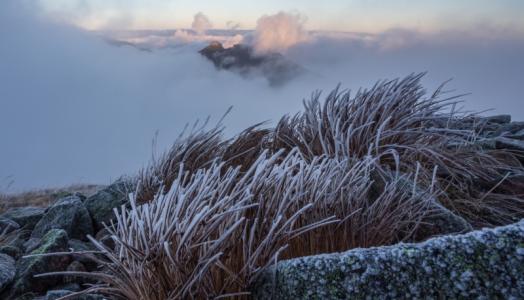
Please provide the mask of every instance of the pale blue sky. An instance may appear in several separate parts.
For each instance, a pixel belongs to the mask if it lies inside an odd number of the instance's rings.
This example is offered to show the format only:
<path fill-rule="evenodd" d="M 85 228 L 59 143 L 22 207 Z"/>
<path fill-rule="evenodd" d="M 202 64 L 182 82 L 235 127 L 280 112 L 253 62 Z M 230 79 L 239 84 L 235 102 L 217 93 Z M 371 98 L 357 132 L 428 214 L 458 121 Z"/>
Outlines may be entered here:
<path fill-rule="evenodd" d="M 40 0 L 44 12 L 88 28 L 153 28 L 172 28 L 189 27 L 194 14 L 201 11 L 209 17 L 216 28 L 225 28 L 228 21 L 239 23 L 241 28 L 252 29 L 261 15 L 275 13 L 279 11 L 291 11 L 298 12 L 306 16 L 308 29 L 375 32 L 395 27 L 423 30 L 458 29 L 473 29 L 480 26 L 511 28 L 518 31 L 524 30 L 524 1 L 520 0 L 366 0 L 332 0 L 328 1 L 298 0 L 269 0 L 259 1 L 237 0 L 103 0 Z"/>

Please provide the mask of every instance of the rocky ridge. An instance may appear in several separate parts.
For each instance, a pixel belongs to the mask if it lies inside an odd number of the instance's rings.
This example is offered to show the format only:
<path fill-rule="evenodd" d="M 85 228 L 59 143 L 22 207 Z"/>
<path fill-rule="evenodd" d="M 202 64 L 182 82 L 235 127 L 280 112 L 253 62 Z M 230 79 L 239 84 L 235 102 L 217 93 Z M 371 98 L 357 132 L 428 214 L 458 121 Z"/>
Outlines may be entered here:
<path fill-rule="evenodd" d="M 304 69 L 295 63 L 287 59 L 282 55 L 278 53 L 260 54 L 255 53 L 254 49 L 247 45 L 237 44 L 230 48 L 224 48 L 222 44 L 218 42 L 214 42 L 198 52 L 213 63 L 218 70 L 227 70 L 232 71 L 246 77 L 254 75 L 260 75 L 266 78 L 271 86 L 279 86 L 284 84 L 303 73 Z"/>

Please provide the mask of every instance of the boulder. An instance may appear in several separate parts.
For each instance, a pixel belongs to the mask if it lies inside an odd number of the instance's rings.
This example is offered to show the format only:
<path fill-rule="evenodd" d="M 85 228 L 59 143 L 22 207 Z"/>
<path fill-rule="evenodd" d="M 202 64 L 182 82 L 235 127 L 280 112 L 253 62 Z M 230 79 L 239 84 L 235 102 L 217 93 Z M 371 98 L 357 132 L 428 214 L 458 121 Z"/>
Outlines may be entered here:
<path fill-rule="evenodd" d="M 95 229 L 97 232 L 103 228 L 103 223 L 108 224 L 115 219 L 113 208 L 118 208 L 128 203 L 128 194 L 135 189 L 134 188 L 133 184 L 128 181 L 121 180 L 96 193 L 85 200 L 85 205 L 92 218 Z"/>
<path fill-rule="evenodd" d="M 8 254 L 17 259 L 18 259 L 20 255 L 24 253 L 24 248 L 25 250 L 24 244 L 29 237 L 31 232 L 27 230 L 19 230 L 19 231 L 11 233 L 9 237 L 5 240 L 3 244 L 0 248 L 0 252 Z"/>
<path fill-rule="evenodd" d="M 10 256 L 5 254 L 0 253 L 0 293 L 12 282 L 15 276 L 16 271 L 14 259 Z"/>
<path fill-rule="evenodd" d="M 25 253 L 29 253 L 36 249 L 39 245 L 41 241 L 41 238 L 29 238 L 23 245 L 24 250 L 25 248 Z"/>
<path fill-rule="evenodd" d="M 497 149 L 501 149 L 512 150 L 522 152 L 524 152 L 524 141 L 509 138 L 505 137 L 497 137 L 496 140 L 496 145 Z"/>
<path fill-rule="evenodd" d="M 36 223 L 40 220 L 44 214 L 45 210 L 44 208 L 34 207 L 19 207 L 15 208 L 12 208 L 3 213 L 0 217 L 9 219 L 14 221 L 19 224 L 20 227 L 27 229 L 33 229 Z"/>
<path fill-rule="evenodd" d="M 480 120 L 487 123 L 506 124 L 510 123 L 511 121 L 511 115 L 495 115 L 493 116 L 481 117 Z"/>
<path fill-rule="evenodd" d="M 391 246 L 362 249 L 355 249 L 342 253 L 326 254 L 281 261 L 261 274 L 251 288 L 254 299 L 442 299 L 521 299 L 524 294 L 524 219 L 518 223 L 503 227 L 472 232 L 467 234 L 435 238 L 419 244 L 399 244 Z"/>
<path fill-rule="evenodd" d="M 70 239 L 68 243 L 68 246 L 71 251 L 75 252 L 92 251 L 97 250 L 91 243 L 78 240 L 74 239 Z M 81 254 L 71 254 L 72 258 L 77 261 L 82 263 L 89 271 L 93 271 L 96 270 L 97 266 L 95 260 L 91 259 L 89 255 Z"/>
<path fill-rule="evenodd" d="M 72 293 L 72 291 L 66 290 L 52 290 L 47 292 L 45 297 L 42 299 L 47 300 L 55 300 L 68 295 Z"/>
<path fill-rule="evenodd" d="M 36 224 L 31 236 L 33 238 L 38 238 L 44 236 L 50 229 L 62 229 L 66 231 L 67 235 L 71 238 L 75 238 L 85 240 L 87 234 L 93 234 L 93 228 L 91 218 L 88 211 L 79 197 L 75 196 L 70 196 L 61 199 L 47 209 L 44 215 L 37 224 Z"/>
<path fill-rule="evenodd" d="M 97 232 L 96 236 L 95 234 L 95 239 L 105 246 L 110 249 L 114 249 L 115 247 L 115 242 L 112 237 L 108 230 L 104 228 Z"/>
<path fill-rule="evenodd" d="M 73 293 L 73 291 L 67 290 L 51 290 L 53 291 L 48 291 L 46 295 L 43 299 L 44 300 L 55 300 Z M 74 299 L 79 300 L 101 300 L 105 299 L 104 297 L 100 295 L 90 294 L 87 294 L 83 295 L 79 295 L 74 297 Z"/>
<path fill-rule="evenodd" d="M 13 300 L 41 300 L 41 297 L 37 297 L 37 295 L 33 293 L 25 293 L 25 294 L 18 296 L 15 298 L 13 298 Z M 11 299 L 12 298 L 9 298 L 7 299 Z"/>
<path fill-rule="evenodd" d="M 524 130 L 524 122 L 510 122 L 512 123 L 505 124 L 500 126 L 498 130 L 496 132 L 497 135 L 510 135 L 515 134 L 522 130 Z"/>
<path fill-rule="evenodd" d="M 85 272 L 88 270 L 86 268 L 81 262 L 77 261 L 73 261 L 66 269 L 66 271 Z M 76 276 L 64 276 L 64 282 L 67 283 L 82 283 L 84 282 L 83 278 Z"/>
<path fill-rule="evenodd" d="M 0 218 L 0 234 L 4 233 L 5 234 L 10 233 L 20 228 L 19 224 L 14 221 L 13 220 L 1 217 Z"/>
<path fill-rule="evenodd" d="M 68 283 L 61 285 L 55 286 L 54 289 L 57 290 L 65 290 L 75 292 L 81 291 L 82 289 L 82 288 L 79 283 L 73 282 L 75 283 Z"/>
<path fill-rule="evenodd" d="M 40 278 L 34 278 L 35 275 L 49 272 L 64 271 L 68 265 L 70 260 L 68 255 L 52 256 L 34 256 L 21 258 L 17 266 L 17 271 L 15 281 L 13 285 L 11 293 L 15 295 L 21 295 L 28 292 L 35 292 L 37 293 L 46 291 L 49 287 L 53 286 L 61 282 L 61 278 L 57 276 L 44 277 Z M 61 229 L 50 229 L 42 238 L 37 248 L 30 253 L 32 255 L 44 254 L 67 251 L 68 239 L 66 231 Z"/>
<path fill-rule="evenodd" d="M 472 225 L 463 218 L 438 203 L 434 203 L 430 213 L 424 218 L 414 234 L 412 241 L 420 241 L 429 237 L 433 237 L 441 235 L 465 233 L 473 230 Z"/>
<path fill-rule="evenodd" d="M 18 259 L 21 255 L 21 249 L 17 247 L 10 245 L 3 245 L 5 246 L 0 246 L 0 253 L 2 253 L 10 256 L 15 259 Z"/>

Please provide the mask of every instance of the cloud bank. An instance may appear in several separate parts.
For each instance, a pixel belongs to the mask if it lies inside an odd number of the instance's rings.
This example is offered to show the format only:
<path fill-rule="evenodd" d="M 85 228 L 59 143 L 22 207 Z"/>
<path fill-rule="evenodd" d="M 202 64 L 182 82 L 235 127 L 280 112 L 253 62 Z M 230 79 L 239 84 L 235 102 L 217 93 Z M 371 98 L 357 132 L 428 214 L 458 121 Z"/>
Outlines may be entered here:
<path fill-rule="evenodd" d="M 231 106 L 235 107 L 225 122 L 231 135 L 247 126 L 265 120 L 275 120 L 283 114 L 296 112 L 301 106 L 301 101 L 318 88 L 327 92 L 340 82 L 344 88 L 368 87 L 377 80 L 401 76 L 414 72 L 429 71 L 426 81 L 428 87 L 433 88 L 447 79 L 454 78 L 448 87 L 458 93 L 473 93 L 464 99 L 466 110 L 496 109 L 495 113 L 511 113 L 515 119 L 524 120 L 524 109 L 521 88 L 524 76 L 524 39 L 520 36 L 487 31 L 483 33 L 461 32 L 446 32 L 427 34 L 397 29 L 375 35 L 352 33 L 309 32 L 305 40 L 303 23 L 282 15 L 261 18 L 258 40 L 274 40 L 261 49 L 286 49 L 286 57 L 307 68 L 309 74 L 273 89 L 263 77 L 244 78 L 233 73 L 216 70 L 211 63 L 197 53 L 208 40 L 234 37 L 246 41 L 256 36 L 255 32 L 237 31 L 225 32 L 210 30 L 197 38 L 188 31 L 128 33 L 129 42 L 151 50 L 147 52 L 128 46 L 114 47 L 95 34 L 66 25 L 49 22 L 20 7 L 15 0 L 0 2 L 0 118 L 0 180 L 9 176 L 14 180 L 13 190 L 60 186 L 75 183 L 106 183 L 123 174 L 133 174 L 148 161 L 152 153 L 152 141 L 158 131 L 157 153 L 166 149 L 187 124 L 211 115 L 215 121 Z M 277 29 L 275 23 L 292 27 L 272 36 L 267 28 Z M 293 43 L 281 43 L 280 36 L 290 36 Z"/>

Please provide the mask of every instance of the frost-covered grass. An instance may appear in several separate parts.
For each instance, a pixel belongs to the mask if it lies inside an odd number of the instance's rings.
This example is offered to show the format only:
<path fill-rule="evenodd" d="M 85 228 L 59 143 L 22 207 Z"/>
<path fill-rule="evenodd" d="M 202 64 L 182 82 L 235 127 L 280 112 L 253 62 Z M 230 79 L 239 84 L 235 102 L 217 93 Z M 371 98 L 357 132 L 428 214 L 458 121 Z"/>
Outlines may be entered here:
<path fill-rule="evenodd" d="M 90 273 L 106 284 L 92 288 L 117 297 L 129 299 L 163 299 L 224 297 L 235 295 L 247 298 L 250 286 L 267 267 L 282 259 L 393 243 L 420 237 L 419 227 L 440 214 L 456 214 L 476 226 L 504 223 L 517 216 L 524 217 L 524 207 L 521 198 L 481 190 L 471 183 L 496 181 L 509 172 L 521 167 L 512 155 L 503 151 L 488 151 L 477 146 L 474 130 L 458 130 L 445 127 L 436 128 L 431 124 L 466 116 L 453 113 L 454 98 L 443 99 L 441 89 L 428 96 L 420 84 L 421 75 L 411 75 L 404 79 L 377 83 L 372 89 L 359 91 L 353 96 L 347 91 L 334 90 L 321 104 L 319 92 L 314 94 L 302 113 L 282 118 L 275 128 L 265 128 L 259 125 L 249 128 L 231 140 L 223 140 L 221 126 L 207 131 L 201 128 L 179 138 L 169 152 L 141 172 L 138 190 L 131 198 L 131 209 L 116 211 L 117 222 L 108 228 L 116 243 L 115 249 L 109 249 L 96 241 L 92 240 L 105 254 L 105 273 Z"/>

